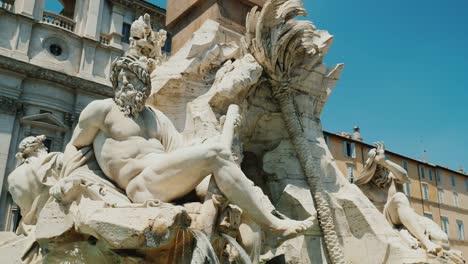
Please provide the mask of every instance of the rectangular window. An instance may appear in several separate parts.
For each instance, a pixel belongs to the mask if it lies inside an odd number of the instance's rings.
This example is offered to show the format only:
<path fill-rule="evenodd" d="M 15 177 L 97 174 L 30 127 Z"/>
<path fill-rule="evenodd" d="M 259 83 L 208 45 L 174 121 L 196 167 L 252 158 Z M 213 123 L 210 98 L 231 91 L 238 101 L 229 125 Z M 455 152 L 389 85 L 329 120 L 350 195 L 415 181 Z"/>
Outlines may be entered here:
<path fill-rule="evenodd" d="M 448 234 L 449 228 L 449 222 L 448 217 L 445 216 L 441 216 L 441 227 L 443 231 L 447 234 Z"/>
<path fill-rule="evenodd" d="M 162 48 L 164 52 L 170 53 L 172 48 L 172 36 L 170 32 L 167 32 L 166 38 L 167 36 L 166 41 L 164 47 Z"/>
<path fill-rule="evenodd" d="M 344 141 L 344 156 L 350 158 L 355 158 L 355 143 L 351 143 L 351 142 Z"/>
<path fill-rule="evenodd" d="M 408 172 L 408 164 L 407 160 L 403 160 L 402 163 L 403 168 Z"/>
<path fill-rule="evenodd" d="M 326 144 L 328 147 L 329 149 L 330 147 L 329 136 L 328 135 L 324 135 L 324 139 Z"/>
<path fill-rule="evenodd" d="M 453 194 L 454 200 L 454 206 L 456 207 L 460 206 L 459 205 L 458 193 L 454 192 Z"/>
<path fill-rule="evenodd" d="M 424 200 L 428 200 L 429 198 L 428 189 L 428 185 L 423 183 L 422 185 L 423 191 L 423 198 Z"/>
<path fill-rule="evenodd" d="M 468 180 L 465 180 L 465 186 L 467 192 L 468 190 Z"/>
<path fill-rule="evenodd" d="M 443 204 L 444 202 L 444 193 L 443 189 L 439 188 L 438 189 L 438 198 L 439 204 Z"/>
<path fill-rule="evenodd" d="M 121 41 L 125 43 L 130 43 L 130 34 L 131 24 L 123 22 L 122 29 L 122 39 Z"/>
<path fill-rule="evenodd" d="M 436 176 L 436 180 L 439 185 L 441 182 L 440 171 L 436 170 L 435 172 Z"/>
<path fill-rule="evenodd" d="M 458 236 L 459 240 L 465 240 L 464 231 L 464 226 L 463 221 L 459 220 L 455 221 L 457 222 Z"/>
<path fill-rule="evenodd" d="M 428 176 L 430 181 L 434 180 L 433 179 L 433 177 L 432 168 L 428 168 Z"/>
<path fill-rule="evenodd" d="M 9 219 L 8 226 L 6 230 L 9 231 L 14 231 L 18 228 L 20 221 L 22 217 L 20 212 L 20 208 L 15 204 L 13 203 L 10 208 Z"/>
<path fill-rule="evenodd" d="M 452 187 L 455 187 L 455 176 L 453 175 L 451 175 L 451 183 Z"/>
<path fill-rule="evenodd" d="M 405 194 L 409 197 L 411 197 L 411 184 L 410 180 L 407 180 L 405 183 Z"/>
<path fill-rule="evenodd" d="M 347 164 L 347 174 L 349 182 L 352 183 L 354 182 L 354 165 Z"/>
<path fill-rule="evenodd" d="M 423 179 L 425 178 L 424 171 L 424 166 L 420 165 L 418 165 L 419 170 L 420 178 Z"/>
<path fill-rule="evenodd" d="M 424 213 L 424 215 L 425 217 L 430 219 L 433 220 L 433 216 L 432 213 Z"/>

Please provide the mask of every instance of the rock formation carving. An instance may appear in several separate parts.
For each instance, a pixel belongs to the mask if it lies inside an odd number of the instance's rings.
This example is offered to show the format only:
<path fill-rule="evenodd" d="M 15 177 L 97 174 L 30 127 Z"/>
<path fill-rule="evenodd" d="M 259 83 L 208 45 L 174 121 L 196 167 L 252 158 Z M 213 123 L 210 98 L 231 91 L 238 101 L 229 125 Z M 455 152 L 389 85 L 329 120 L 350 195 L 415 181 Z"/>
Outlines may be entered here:
<path fill-rule="evenodd" d="M 263 263 L 275 258 L 289 263 L 443 263 L 442 258 L 432 259 L 420 248 L 414 250 L 410 234 L 397 231 L 355 185 L 348 183 L 336 165 L 323 137 L 320 118 L 323 108 L 343 69 L 343 63 L 328 68 L 322 61 L 329 49 L 333 38 L 328 32 L 316 29 L 310 22 L 293 20 L 296 15 L 305 15 L 301 0 L 269 0 L 261 11 L 253 8 L 246 20 L 246 34 L 226 43 L 226 30 L 215 21 L 207 20 L 183 48 L 168 58 L 161 51 L 166 35 L 164 31 L 152 31 L 150 16 L 144 15 L 132 24 L 129 50 L 112 64 L 110 78 L 115 93 L 113 98 L 91 102 L 82 112 L 72 137 L 64 152 L 47 154 L 39 147 L 37 154 L 33 150 L 43 138 L 29 138 L 20 148 L 20 157 L 26 161 L 11 174 L 10 189 L 25 218 L 17 234 L 5 233 L 0 236 L 0 259 L 6 263 L 52 263 L 63 262 L 102 263 Z M 457 252 L 444 250 L 445 260 L 455 261 Z M 42 197 L 37 204 L 33 198 Z"/>

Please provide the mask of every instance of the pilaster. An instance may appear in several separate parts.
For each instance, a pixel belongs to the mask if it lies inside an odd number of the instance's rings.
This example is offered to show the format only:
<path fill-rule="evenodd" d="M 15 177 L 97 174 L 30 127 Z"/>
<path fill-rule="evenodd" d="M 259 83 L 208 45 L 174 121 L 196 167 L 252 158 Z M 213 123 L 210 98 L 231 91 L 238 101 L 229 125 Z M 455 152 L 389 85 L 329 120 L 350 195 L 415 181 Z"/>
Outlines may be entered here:
<path fill-rule="evenodd" d="M 18 27 L 18 34 L 17 34 L 15 50 L 18 52 L 27 56 L 31 37 L 32 27 L 32 21 L 21 21 L 20 19 Z"/>
<path fill-rule="evenodd" d="M 15 12 L 22 15 L 32 18 L 34 18 L 35 12 L 36 1 L 35 1 L 27 0 L 16 0 L 14 4 L 15 8 Z M 41 1 L 42 0 L 37 0 L 37 1 Z"/>
<path fill-rule="evenodd" d="M 91 39 L 99 41 L 100 31 L 100 26 L 102 18 L 102 12 L 103 8 L 104 0 L 94 0 L 89 2 L 87 13 L 86 25 L 84 29 L 84 32 L 83 37 L 91 38 Z"/>
<path fill-rule="evenodd" d="M 3 194 L 0 198 L 0 212 L 7 212 L 7 191 L 6 180 L 12 165 L 14 166 L 15 162 L 15 154 L 16 146 L 14 146 L 18 136 L 16 135 L 17 129 L 15 129 L 15 122 L 17 115 L 22 115 L 21 106 L 15 99 L 4 96 L 0 96 L 0 190 L 2 190 L 1 194 Z M 3 229 L 6 219 L 0 219 L 0 229 Z"/>
<path fill-rule="evenodd" d="M 121 44 L 122 34 L 122 27 L 124 19 L 124 8 L 116 3 L 113 4 L 112 10 L 110 28 L 111 41 L 110 45 L 117 48 L 121 49 L 122 48 Z"/>
<path fill-rule="evenodd" d="M 94 57 L 95 59 L 96 49 L 97 43 L 87 40 L 83 40 L 83 48 L 81 61 L 80 65 L 80 69 L 79 76 L 80 76 L 84 78 L 91 78 L 93 77 Z"/>

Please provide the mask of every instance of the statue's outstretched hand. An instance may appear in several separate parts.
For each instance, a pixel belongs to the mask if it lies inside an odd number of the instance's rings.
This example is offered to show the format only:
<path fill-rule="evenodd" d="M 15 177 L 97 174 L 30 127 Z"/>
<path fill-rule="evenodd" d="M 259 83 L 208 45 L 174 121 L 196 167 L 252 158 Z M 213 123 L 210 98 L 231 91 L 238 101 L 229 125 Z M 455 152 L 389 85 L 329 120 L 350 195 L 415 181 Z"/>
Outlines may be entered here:
<path fill-rule="evenodd" d="M 386 160 L 385 149 L 385 144 L 384 146 L 383 142 L 377 142 L 376 144 L 375 142 L 376 150 L 375 162 L 380 163 L 384 162 Z"/>
<path fill-rule="evenodd" d="M 49 193 L 52 197 L 56 199 L 59 203 L 69 202 L 72 198 L 73 200 L 74 195 L 73 195 L 80 185 L 83 183 L 82 180 L 74 178 L 64 178 L 60 180 L 55 184 L 55 185 L 50 188 Z"/>

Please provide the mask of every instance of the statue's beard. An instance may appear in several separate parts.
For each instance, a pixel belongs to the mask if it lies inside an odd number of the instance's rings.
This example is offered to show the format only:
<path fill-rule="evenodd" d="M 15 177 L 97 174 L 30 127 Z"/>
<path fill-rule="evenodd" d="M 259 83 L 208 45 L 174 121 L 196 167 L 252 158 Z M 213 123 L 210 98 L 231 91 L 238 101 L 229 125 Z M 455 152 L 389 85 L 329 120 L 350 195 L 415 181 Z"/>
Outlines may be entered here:
<path fill-rule="evenodd" d="M 146 99 L 146 94 L 142 91 L 135 89 L 130 85 L 130 87 L 124 87 L 115 93 L 114 101 L 124 115 L 128 117 L 138 117 L 140 113 L 144 110 Z M 132 94 L 136 94 L 133 97 Z"/>

